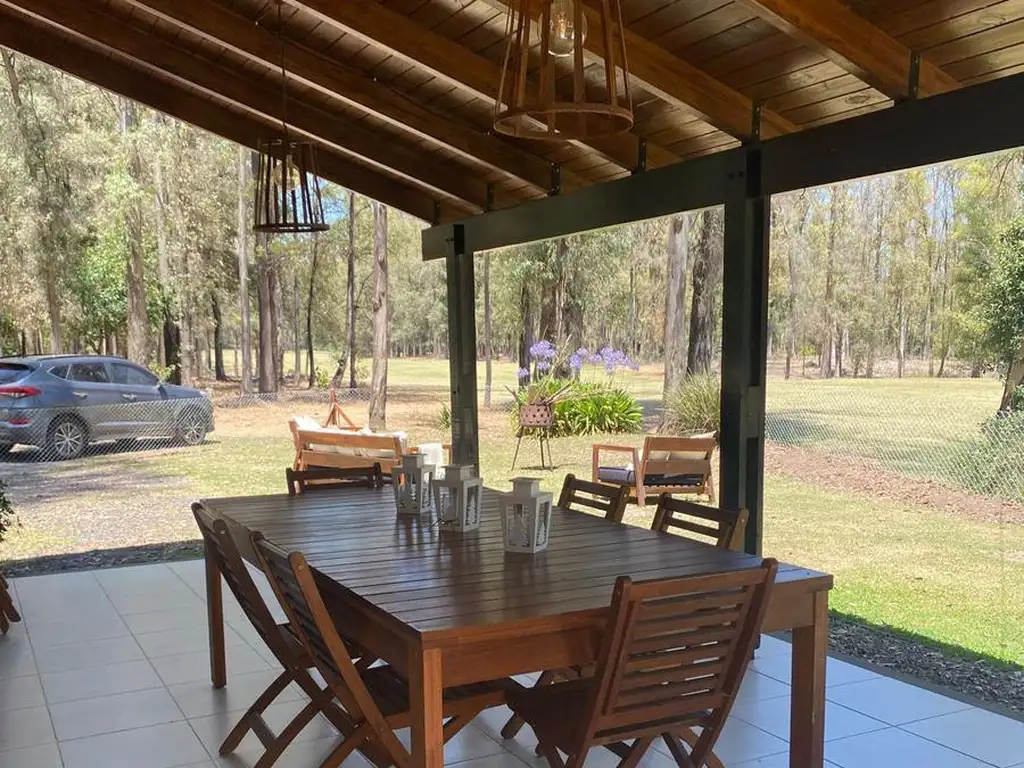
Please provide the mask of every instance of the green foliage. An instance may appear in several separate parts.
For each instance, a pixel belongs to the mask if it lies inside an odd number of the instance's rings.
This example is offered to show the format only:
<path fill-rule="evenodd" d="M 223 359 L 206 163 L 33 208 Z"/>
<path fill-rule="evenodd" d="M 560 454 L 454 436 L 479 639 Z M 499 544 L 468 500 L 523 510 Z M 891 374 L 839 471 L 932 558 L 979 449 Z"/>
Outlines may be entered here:
<path fill-rule="evenodd" d="M 1024 466 L 1024 412 L 1014 411 L 1000 414 L 986 421 L 982 427 L 980 436 L 965 447 L 961 460 L 963 474 L 972 490 L 992 496 L 1024 502 L 1024 489 L 1020 482 L 1020 468 Z M 1017 397 L 1024 399 L 1024 388 L 1019 388 Z"/>
<path fill-rule="evenodd" d="M 154 363 L 149 366 L 153 373 L 156 374 L 161 381 L 171 381 L 175 373 L 179 366 L 177 365 L 164 366 Z"/>
<path fill-rule="evenodd" d="M 531 384 L 531 390 L 551 395 L 568 386 L 563 399 L 554 404 L 555 420 L 550 434 L 557 437 L 603 434 L 633 434 L 641 432 L 643 427 L 643 411 L 638 399 L 624 390 L 596 383 L 565 379 L 549 378 Z M 513 431 L 519 430 L 518 411 L 517 407 L 509 414 Z M 524 390 L 516 394 L 517 404 L 522 404 L 528 401 Z"/>
<path fill-rule="evenodd" d="M 446 430 L 450 430 L 452 425 L 452 417 L 450 404 L 444 402 L 440 407 L 437 418 L 437 425 L 439 429 Z"/>
<path fill-rule="evenodd" d="M 666 399 L 664 430 L 677 434 L 688 432 L 717 432 L 720 427 L 720 383 L 717 377 L 709 374 L 689 375 Z"/>
<path fill-rule="evenodd" d="M 10 500 L 7 494 L 7 485 L 0 479 L 0 544 L 4 541 L 8 532 L 19 526 L 19 522 Z"/>
<path fill-rule="evenodd" d="M 999 239 L 999 246 L 995 251 L 983 301 L 983 312 L 988 324 L 989 338 L 1003 361 L 1014 361 L 1024 348 L 1024 219 L 1017 219 L 1004 231 Z"/>
<path fill-rule="evenodd" d="M 325 390 L 330 387 L 331 375 L 320 366 L 316 366 L 314 372 L 314 378 L 315 388 L 319 390 Z"/>

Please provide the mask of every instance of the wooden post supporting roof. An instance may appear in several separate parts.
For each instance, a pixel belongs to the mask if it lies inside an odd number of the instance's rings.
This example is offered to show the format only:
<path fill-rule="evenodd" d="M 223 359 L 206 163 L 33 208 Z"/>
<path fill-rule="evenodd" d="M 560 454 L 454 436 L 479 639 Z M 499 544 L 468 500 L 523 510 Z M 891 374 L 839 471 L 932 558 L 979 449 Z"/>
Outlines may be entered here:
<path fill-rule="evenodd" d="M 477 384 L 475 285 L 473 254 L 465 250 L 463 241 L 457 236 L 447 260 L 447 289 L 451 399 L 452 457 L 454 463 L 479 467 L 479 434 Z"/>

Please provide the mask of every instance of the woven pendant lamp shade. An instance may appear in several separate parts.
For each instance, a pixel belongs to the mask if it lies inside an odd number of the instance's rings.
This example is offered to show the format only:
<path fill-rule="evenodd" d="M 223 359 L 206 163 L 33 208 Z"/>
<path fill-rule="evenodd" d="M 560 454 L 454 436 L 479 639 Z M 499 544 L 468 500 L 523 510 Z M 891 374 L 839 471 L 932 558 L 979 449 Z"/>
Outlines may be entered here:
<path fill-rule="evenodd" d="M 510 0 L 506 28 L 507 45 L 496 103 L 494 127 L 497 132 L 521 138 L 573 140 L 611 135 L 630 130 L 634 122 L 622 22 L 620 0 L 599 0 L 599 10 L 587 10 L 583 0 Z M 595 57 L 603 66 L 603 77 L 600 83 L 586 81 L 586 70 Z M 590 47 L 595 56 L 584 62 L 584 44 L 589 39 L 599 43 Z"/>
<path fill-rule="evenodd" d="M 330 228 L 325 222 L 315 148 L 311 143 L 291 141 L 285 137 L 259 141 L 259 166 L 256 178 L 254 231 L 267 233 L 292 234 L 323 232 Z"/>

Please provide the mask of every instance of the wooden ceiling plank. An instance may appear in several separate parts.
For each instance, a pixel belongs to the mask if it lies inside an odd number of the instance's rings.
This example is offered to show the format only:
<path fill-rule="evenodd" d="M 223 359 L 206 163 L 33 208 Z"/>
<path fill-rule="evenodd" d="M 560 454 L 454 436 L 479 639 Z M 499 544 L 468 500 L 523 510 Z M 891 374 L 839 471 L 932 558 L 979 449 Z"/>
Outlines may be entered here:
<path fill-rule="evenodd" d="M 146 35 L 116 19 L 95 12 L 81 3 L 67 3 L 62 0 L 2 0 L 118 52 L 190 83 L 208 93 L 265 116 L 280 120 L 284 110 L 277 89 L 270 89 L 199 59 L 187 50 Z M 389 169 L 482 211 L 486 208 L 487 186 L 459 168 L 431 161 L 421 153 L 396 141 L 382 141 L 380 135 L 360 127 L 343 115 L 314 108 L 293 98 L 287 105 L 288 124 L 295 130 L 381 166 L 385 172 Z"/>
<path fill-rule="evenodd" d="M 453 41 L 422 26 L 407 16 L 376 2 L 337 2 L 333 0 L 290 0 L 318 17 L 342 27 L 374 46 L 387 49 L 391 54 L 429 70 L 435 76 L 467 89 L 492 103 L 500 89 L 501 69 L 497 64 Z M 593 149 L 624 168 L 630 169 L 636 166 L 636 137 L 621 135 L 586 142 L 585 146 Z M 666 150 L 648 145 L 648 161 L 651 166 L 676 162 L 679 158 Z"/>
<path fill-rule="evenodd" d="M 266 135 L 267 124 L 253 117 L 230 110 L 169 81 L 164 80 L 111 57 L 7 6 L 0 4 L 0 44 L 112 92 L 119 94 L 241 145 L 255 148 L 258 140 Z M 320 156 L 320 171 L 324 178 L 426 221 L 434 220 L 436 211 L 435 200 L 422 191 L 351 161 L 337 153 L 323 152 Z M 452 220 L 466 213 L 468 206 L 445 203 L 441 207 L 442 219 Z"/>
<path fill-rule="evenodd" d="M 285 59 L 289 76 L 321 91 L 379 115 L 390 123 L 447 146 L 469 158 L 527 182 L 538 189 L 547 190 L 550 180 L 550 164 L 543 159 L 516 146 L 457 121 L 438 114 L 354 69 L 286 40 Z M 177 0 L 128 0 L 133 6 L 142 7 L 207 39 L 218 43 L 240 55 L 274 70 L 279 69 L 280 43 L 273 34 L 226 9 L 213 3 L 202 6 Z M 569 190 L 584 185 L 582 179 L 571 175 L 563 180 Z"/>
<path fill-rule="evenodd" d="M 912 54 L 908 47 L 837 0 L 737 0 L 783 31 L 798 38 L 809 47 L 819 51 L 851 73 L 896 100 L 908 97 Z M 926 96 L 954 90 L 960 86 L 957 80 L 925 58 L 920 65 L 919 94 Z"/>

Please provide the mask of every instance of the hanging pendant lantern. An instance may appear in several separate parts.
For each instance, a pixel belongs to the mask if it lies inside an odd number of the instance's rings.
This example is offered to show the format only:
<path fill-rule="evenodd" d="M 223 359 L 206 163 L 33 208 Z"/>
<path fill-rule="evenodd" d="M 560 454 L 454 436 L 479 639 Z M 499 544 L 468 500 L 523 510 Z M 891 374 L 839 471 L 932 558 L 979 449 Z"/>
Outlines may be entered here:
<path fill-rule="evenodd" d="M 269 234 L 291 234 L 316 233 L 329 230 L 330 226 L 325 222 L 316 146 L 309 142 L 296 141 L 290 138 L 287 119 L 288 93 L 282 15 L 282 0 L 277 0 L 277 35 L 280 48 L 281 102 L 281 131 L 279 137 L 258 140 L 259 167 L 256 177 L 254 231 Z"/>
<path fill-rule="evenodd" d="M 286 133 L 284 138 L 261 140 L 258 145 L 259 165 L 256 183 L 254 228 L 255 232 L 293 234 L 322 232 L 331 228 L 325 222 L 315 146 L 310 143 L 289 140 Z"/>
<path fill-rule="evenodd" d="M 506 28 L 507 41 L 499 92 L 496 99 L 494 128 L 497 132 L 520 138 L 553 139 L 585 139 L 616 134 L 629 130 L 634 122 L 620 4 L 621 0 L 600 0 L 600 10 L 587 11 L 584 0 L 510 0 Z M 594 47 L 594 57 L 603 62 L 604 76 L 601 83 L 587 82 L 584 49 L 587 38 L 596 35 L 601 44 Z M 568 79 L 572 83 L 564 88 L 557 87 L 558 81 Z"/>

